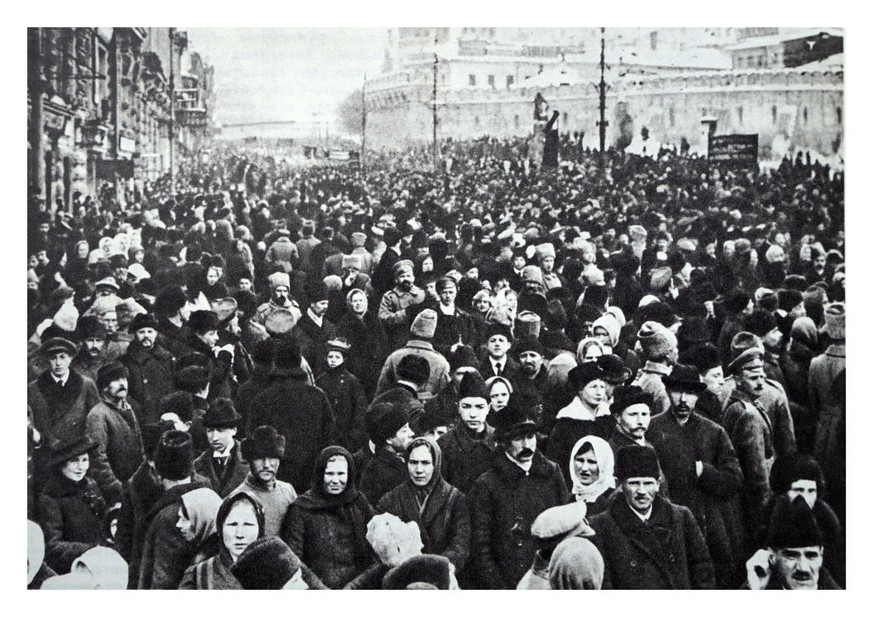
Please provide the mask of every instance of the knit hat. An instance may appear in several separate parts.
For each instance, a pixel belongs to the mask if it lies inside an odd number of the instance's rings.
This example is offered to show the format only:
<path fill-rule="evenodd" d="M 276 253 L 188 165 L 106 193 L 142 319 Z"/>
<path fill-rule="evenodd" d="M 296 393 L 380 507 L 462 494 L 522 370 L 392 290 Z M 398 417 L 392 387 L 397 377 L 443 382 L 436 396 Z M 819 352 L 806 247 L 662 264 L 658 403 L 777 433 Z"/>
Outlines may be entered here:
<path fill-rule="evenodd" d="M 397 379 L 411 382 L 419 386 L 425 385 L 430 377 L 430 363 L 425 357 L 413 354 L 409 354 L 402 357 L 396 366 L 395 373 Z"/>
<path fill-rule="evenodd" d="M 682 364 L 675 364 L 672 369 L 671 374 L 662 378 L 662 381 L 667 390 L 675 392 L 681 392 L 700 393 L 706 390 L 706 385 L 700 379 L 699 373 L 696 367 Z"/>
<path fill-rule="evenodd" d="M 191 312 L 188 322 L 188 326 L 193 333 L 202 334 L 214 330 L 218 330 L 219 326 L 218 318 L 215 312 L 211 310 L 199 310 Z"/>
<path fill-rule="evenodd" d="M 573 501 L 563 505 L 550 507 L 543 511 L 535 518 L 530 530 L 532 536 L 540 540 L 551 540 L 555 544 L 566 538 L 575 536 L 590 537 L 596 534 L 586 521 L 587 507 L 585 501 Z"/>
<path fill-rule="evenodd" d="M 288 274 L 284 272 L 276 272 L 268 276 L 268 282 L 270 286 L 271 291 L 273 291 L 279 287 L 284 287 L 290 290 L 290 278 Z"/>
<path fill-rule="evenodd" d="M 385 444 L 388 439 L 392 437 L 409 422 L 409 414 L 401 405 L 390 402 L 381 402 L 373 405 L 367 410 L 365 417 L 365 424 L 369 438 L 378 448 Z"/>
<path fill-rule="evenodd" d="M 391 269 L 392 275 L 395 278 L 401 274 L 405 272 L 413 273 L 414 269 L 414 265 L 412 261 L 404 259 L 399 261 L 395 262 Z"/>
<path fill-rule="evenodd" d="M 78 320 L 76 334 L 78 341 L 84 341 L 90 338 L 104 338 L 107 332 L 106 328 L 95 315 L 83 316 Z"/>
<path fill-rule="evenodd" d="M 235 428 L 242 418 L 236 411 L 234 404 L 229 398 L 216 398 L 210 403 L 209 408 L 202 419 L 203 426 L 207 429 L 211 428 L 222 429 Z"/>
<path fill-rule="evenodd" d="M 500 413 L 489 415 L 489 423 L 495 428 L 495 432 L 494 436 L 497 441 L 506 442 L 516 438 L 535 433 L 538 428 L 536 421 L 529 415 L 528 411 L 523 409 L 510 396 L 510 402 Z"/>
<path fill-rule="evenodd" d="M 776 327 L 776 319 L 770 312 L 760 309 L 756 309 L 744 319 L 743 324 L 745 330 L 754 334 L 759 337 L 763 337 Z"/>
<path fill-rule="evenodd" d="M 517 315 L 515 326 L 515 330 L 517 338 L 522 338 L 527 336 L 535 338 L 539 338 L 542 321 L 540 315 L 531 311 L 522 311 Z"/>
<path fill-rule="evenodd" d="M 293 329 L 296 324 L 297 320 L 293 312 L 283 308 L 279 308 L 268 314 L 264 321 L 264 326 L 270 336 L 280 336 L 289 332 Z"/>
<path fill-rule="evenodd" d="M 101 391 L 114 381 L 122 378 L 129 379 L 129 372 L 126 366 L 117 361 L 99 367 L 96 377 L 96 384 L 98 391 Z"/>
<path fill-rule="evenodd" d="M 454 350 L 449 353 L 448 358 L 450 370 L 453 374 L 458 368 L 465 367 L 472 367 L 478 370 L 480 365 L 473 348 L 468 345 L 459 345 Z"/>
<path fill-rule="evenodd" d="M 460 401 L 465 398 L 482 398 L 487 402 L 489 399 L 489 394 L 483 378 L 478 372 L 471 372 L 463 375 L 458 388 L 457 400 Z"/>
<path fill-rule="evenodd" d="M 786 496 L 782 495 L 777 498 L 772 511 L 767 538 L 767 546 L 772 549 L 797 548 L 823 545 L 823 538 L 814 513 L 802 496 L 796 496 L 792 502 Z"/>
<path fill-rule="evenodd" d="M 452 563 L 442 555 L 427 554 L 412 557 L 387 572 L 383 579 L 382 588 L 388 590 L 410 589 L 411 585 L 427 585 L 439 590 L 447 590 L 451 588 L 452 570 Z"/>
<path fill-rule="evenodd" d="M 630 406 L 640 404 L 647 405 L 651 411 L 654 405 L 652 395 L 637 385 L 623 385 L 616 388 L 613 395 L 613 401 L 610 406 L 610 413 L 614 415 L 619 415 Z"/>
<path fill-rule="evenodd" d="M 678 343 L 676 337 L 673 332 L 658 322 L 652 321 L 646 321 L 639 330 L 638 335 L 638 339 L 645 355 L 649 359 L 658 359 L 666 357 L 671 350 L 677 347 Z"/>
<path fill-rule="evenodd" d="M 523 353 L 531 351 L 535 352 L 542 356 L 545 355 L 545 350 L 543 345 L 537 338 L 530 336 L 525 336 L 518 339 L 513 346 L 513 351 L 516 358 L 520 357 Z"/>
<path fill-rule="evenodd" d="M 72 439 L 55 441 L 50 446 L 50 456 L 48 464 L 49 468 L 54 468 L 59 467 L 83 454 L 88 453 L 95 449 L 99 444 L 93 441 L 86 435 L 82 435 Z"/>
<path fill-rule="evenodd" d="M 280 435 L 273 426 L 260 426 L 255 429 L 250 436 L 242 440 L 240 450 L 242 458 L 247 461 L 251 461 L 264 458 L 275 458 L 280 459 L 284 458 L 286 441 L 284 436 Z"/>
<path fill-rule="evenodd" d="M 280 589 L 301 569 L 301 563 L 299 559 L 286 543 L 276 536 L 265 536 L 254 541 L 248 546 L 231 567 L 231 572 L 244 589 Z"/>
<path fill-rule="evenodd" d="M 601 371 L 601 379 L 608 383 L 616 385 L 621 385 L 627 382 L 632 377 L 633 372 L 630 368 L 626 367 L 622 359 L 618 356 L 614 354 L 604 354 L 597 358 L 595 363 Z"/>
<path fill-rule="evenodd" d="M 347 255 L 343 255 L 341 259 L 341 267 L 343 270 L 348 269 L 352 269 L 361 270 L 363 266 L 363 260 L 359 254 L 349 254 Z"/>
<path fill-rule="evenodd" d="M 154 463 L 155 469 L 162 478 L 172 480 L 183 480 L 192 475 L 194 458 L 192 437 L 188 433 L 175 430 L 170 430 L 163 434 L 154 453 Z"/>
<path fill-rule="evenodd" d="M 128 326 L 128 332 L 134 333 L 143 328 L 151 328 L 157 330 L 158 324 L 157 320 L 153 314 L 149 313 L 142 313 L 135 316 Z"/>
<path fill-rule="evenodd" d="M 404 522 L 394 514 L 384 513 L 373 516 L 367 524 L 366 538 L 376 554 L 380 563 L 391 568 L 397 567 L 413 557 L 421 554 L 423 546 L 420 529 L 415 521 Z"/>
<path fill-rule="evenodd" d="M 652 271 L 650 279 L 650 287 L 653 292 L 659 292 L 665 289 L 669 284 L 673 274 L 672 269 L 668 266 L 663 266 Z"/>
<path fill-rule="evenodd" d="M 193 420 L 193 398 L 191 393 L 186 391 L 178 391 L 166 395 L 162 397 L 159 403 L 159 417 L 169 413 L 173 413 L 177 415 L 182 422 L 188 422 Z"/>
<path fill-rule="evenodd" d="M 42 343 L 39 350 L 41 355 L 48 357 L 56 353 L 63 352 L 71 356 L 75 355 L 77 350 L 76 345 L 70 340 L 57 336 L 49 339 Z"/>
<path fill-rule="evenodd" d="M 827 334 L 832 340 L 845 340 L 845 316 L 846 312 L 844 303 L 835 302 L 829 305 L 824 314 Z"/>
<path fill-rule="evenodd" d="M 689 364 L 694 366 L 699 374 L 704 374 L 714 368 L 721 366 L 718 349 L 711 343 L 707 343 L 691 348 L 680 354 L 679 361 L 684 364 Z"/>
<path fill-rule="evenodd" d="M 425 309 L 416 316 L 410 328 L 410 332 L 413 337 L 426 340 L 432 339 L 435 333 L 437 322 L 437 313 L 431 309 Z"/>
<path fill-rule="evenodd" d="M 660 478 L 660 469 L 657 454 L 653 448 L 639 445 L 628 445 L 619 448 L 616 454 L 615 474 L 620 483 L 630 478 Z"/>

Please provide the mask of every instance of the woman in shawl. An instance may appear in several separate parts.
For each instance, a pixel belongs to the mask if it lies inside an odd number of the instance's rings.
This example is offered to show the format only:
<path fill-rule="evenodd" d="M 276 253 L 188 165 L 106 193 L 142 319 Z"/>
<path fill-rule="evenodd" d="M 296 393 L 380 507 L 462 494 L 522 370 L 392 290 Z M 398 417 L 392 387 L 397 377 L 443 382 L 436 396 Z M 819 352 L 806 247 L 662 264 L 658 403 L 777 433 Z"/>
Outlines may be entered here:
<path fill-rule="evenodd" d="M 604 510 L 615 488 L 614 465 L 614 455 L 610 446 L 605 440 L 596 436 L 586 436 L 576 442 L 571 452 L 569 465 L 570 477 L 572 481 L 572 493 L 575 499 L 586 503 L 588 515 L 596 515 Z"/>
<path fill-rule="evenodd" d="M 216 532 L 216 517 L 222 501 L 216 492 L 209 488 L 200 488 L 182 495 L 176 528 L 187 542 L 189 551 L 193 557 L 187 563 L 198 563 L 215 554 L 218 550 L 219 541 Z"/>
<path fill-rule="evenodd" d="M 342 447 L 331 446 L 322 450 L 315 463 L 311 489 L 296 500 L 289 509 L 284 521 L 281 537 L 301 560 L 308 565 L 316 576 L 330 589 L 340 589 L 366 569 L 372 562 L 372 555 L 366 537 L 366 526 L 374 511 L 357 487 L 357 475 L 352 455 Z"/>
<path fill-rule="evenodd" d="M 436 554 L 448 558 L 459 572 L 464 567 L 469 555 L 470 533 L 470 513 L 466 497 L 441 477 L 441 447 L 429 437 L 417 437 L 407 447 L 406 452 L 408 479 L 381 498 L 377 506 L 377 512 L 394 514 L 405 522 L 415 521 L 420 529 L 424 554 Z"/>

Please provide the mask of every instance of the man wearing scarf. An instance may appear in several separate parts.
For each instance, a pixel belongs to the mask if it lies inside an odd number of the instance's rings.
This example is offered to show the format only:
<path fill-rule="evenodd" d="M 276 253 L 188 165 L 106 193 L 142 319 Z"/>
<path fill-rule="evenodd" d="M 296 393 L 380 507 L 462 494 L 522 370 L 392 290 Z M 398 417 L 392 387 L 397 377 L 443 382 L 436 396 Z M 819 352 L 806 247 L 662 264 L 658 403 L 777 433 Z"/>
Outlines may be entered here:
<path fill-rule="evenodd" d="M 406 449 L 408 478 L 405 482 L 392 490 L 381 498 L 376 509 L 378 513 L 386 512 L 396 515 L 405 522 L 415 521 L 421 531 L 424 554 L 436 554 L 446 557 L 455 567 L 456 572 L 460 572 L 466 563 L 469 553 L 470 527 L 470 515 L 466 497 L 442 478 L 441 471 L 442 452 L 438 444 L 428 437 L 416 437 Z"/>

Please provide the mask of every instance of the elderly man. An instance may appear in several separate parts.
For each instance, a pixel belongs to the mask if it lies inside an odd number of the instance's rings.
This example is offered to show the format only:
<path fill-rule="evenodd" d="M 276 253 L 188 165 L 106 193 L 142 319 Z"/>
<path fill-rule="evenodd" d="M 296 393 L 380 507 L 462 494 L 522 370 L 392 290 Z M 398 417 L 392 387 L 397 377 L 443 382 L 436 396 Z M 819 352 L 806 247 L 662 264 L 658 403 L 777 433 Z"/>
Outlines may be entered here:
<path fill-rule="evenodd" d="M 259 306 L 252 320 L 263 325 L 266 321 L 267 317 L 276 310 L 283 309 L 290 311 L 294 316 L 295 324 L 300 318 L 302 313 L 298 304 L 291 296 L 291 285 L 289 275 L 285 272 L 275 272 L 267 278 L 270 287 L 271 295 L 269 301 Z"/>
<path fill-rule="evenodd" d="M 822 535 L 812 510 L 802 496 L 797 496 L 790 502 L 787 497 L 780 497 L 776 503 L 768 530 L 767 547 L 759 549 L 746 563 L 746 580 L 743 587 L 748 589 L 819 590 L 840 588 L 823 566 L 824 549 Z"/>
<path fill-rule="evenodd" d="M 752 531 L 766 525 L 765 514 L 766 505 L 772 494 L 769 477 L 775 455 L 772 422 L 758 400 L 764 388 L 765 377 L 762 350 L 755 346 L 744 351 L 729 364 L 728 369 L 735 377 L 736 387 L 731 394 L 724 415 L 723 425 L 737 454 L 744 478 L 741 496 L 746 530 Z"/>
<path fill-rule="evenodd" d="M 699 415 L 696 411 L 697 398 L 706 390 L 706 384 L 700 381 L 696 367 L 676 364 L 670 376 L 664 379 L 672 404 L 669 412 L 655 416 L 651 421 L 647 436 L 661 455 L 663 473 L 670 485 L 670 498 L 672 502 L 690 509 L 704 533 L 714 564 L 717 586 L 724 589 L 736 588 L 739 583 L 741 557 L 744 546 L 743 526 L 738 497 L 743 478 L 738 459 L 729 438 L 721 426 Z"/>
<path fill-rule="evenodd" d="M 120 502 L 123 485 L 133 476 L 143 459 L 142 439 L 137 414 L 128 399 L 128 389 L 129 373 L 127 368 L 119 362 L 113 362 L 98 370 L 97 386 L 102 400 L 90 410 L 86 419 L 86 434 L 97 445 L 92 456 L 91 472 L 108 504 Z"/>
<path fill-rule="evenodd" d="M 479 586 L 485 589 L 515 589 L 533 561 L 538 545 L 531 532 L 531 526 L 539 514 L 548 508 L 570 502 L 570 495 L 558 466 L 537 451 L 537 424 L 526 410 L 511 402 L 509 406 L 494 416 L 495 438 L 499 446 L 492 459 L 491 467 L 476 480 L 470 494 L 472 518 L 472 535 L 471 552 L 473 568 L 477 575 Z"/>
<path fill-rule="evenodd" d="M 410 325 L 412 321 L 412 314 L 410 309 L 424 302 L 426 293 L 414 284 L 413 263 L 408 260 L 401 260 L 392 265 L 392 274 L 395 286 L 382 296 L 378 312 L 379 317 L 385 329 L 388 343 L 388 349 L 395 350 L 401 347 L 408 338 Z"/>
<path fill-rule="evenodd" d="M 590 524 L 597 534 L 590 539 L 598 548 L 605 562 L 604 588 L 625 589 L 708 589 L 714 586 L 713 565 L 702 533 L 691 511 L 686 507 L 673 504 L 659 495 L 659 462 L 654 449 L 634 445 L 619 448 L 615 469 L 621 491 L 604 512 L 592 517 Z"/>
<path fill-rule="evenodd" d="M 447 386 L 450 380 L 450 365 L 443 355 L 434 350 L 432 342 L 437 322 L 437 314 L 431 309 L 426 309 L 417 315 L 410 328 L 410 339 L 406 344 L 392 352 L 385 361 L 376 388 L 376 396 L 393 387 L 397 380 L 397 367 L 403 358 L 410 355 L 420 356 L 427 360 L 429 367 L 429 376 L 422 390 L 436 396 Z"/>
<path fill-rule="evenodd" d="M 146 313 L 137 315 L 128 327 L 134 338 L 127 351 L 120 359 L 129 371 L 130 396 L 140 403 L 142 407 L 139 419 L 143 423 L 152 423 L 158 421 L 157 412 L 160 399 L 173 391 L 173 373 L 174 367 L 173 356 L 158 343 L 157 319 L 151 314 Z"/>
<path fill-rule="evenodd" d="M 243 440 L 240 447 L 242 458 L 248 462 L 248 473 L 243 482 L 232 491 L 231 495 L 244 491 L 256 497 L 264 507 L 265 525 L 265 535 L 276 536 L 280 534 L 283 521 L 288 510 L 298 495 L 292 485 L 276 478 L 281 461 L 285 455 L 285 440 L 272 426 L 262 426 L 256 428 L 249 437 Z"/>

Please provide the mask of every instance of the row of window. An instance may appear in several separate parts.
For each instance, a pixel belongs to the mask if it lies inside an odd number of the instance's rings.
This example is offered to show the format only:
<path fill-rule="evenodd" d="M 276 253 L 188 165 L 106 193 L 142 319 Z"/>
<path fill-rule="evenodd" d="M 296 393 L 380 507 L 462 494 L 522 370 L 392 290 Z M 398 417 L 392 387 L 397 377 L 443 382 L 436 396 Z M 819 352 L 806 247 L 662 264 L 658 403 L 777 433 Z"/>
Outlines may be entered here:
<path fill-rule="evenodd" d="M 468 74 L 468 85 L 472 87 L 477 86 L 477 76 L 474 74 Z M 496 87 L 496 79 L 495 75 L 487 75 L 487 85 L 493 88 Z M 505 79 L 505 83 L 507 88 L 514 84 L 514 75 L 506 75 Z"/>

